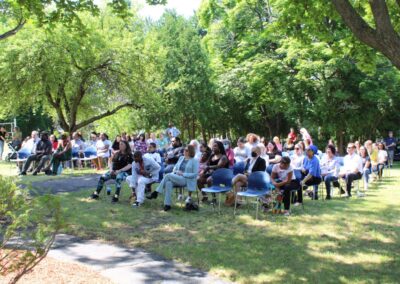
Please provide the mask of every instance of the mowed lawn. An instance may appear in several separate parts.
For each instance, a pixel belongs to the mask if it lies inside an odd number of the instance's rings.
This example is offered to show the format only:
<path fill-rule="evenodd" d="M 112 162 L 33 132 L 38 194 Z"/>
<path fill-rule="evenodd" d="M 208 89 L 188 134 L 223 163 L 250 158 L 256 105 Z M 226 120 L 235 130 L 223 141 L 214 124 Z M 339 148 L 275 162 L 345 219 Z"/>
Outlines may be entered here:
<path fill-rule="evenodd" d="M 242 283 L 400 283 L 400 168 L 396 167 L 383 181 L 373 183 L 365 198 L 340 198 L 337 194 L 332 201 L 312 201 L 306 198 L 304 211 L 300 208 L 294 208 L 293 214 L 289 217 L 261 214 L 259 221 L 254 219 L 254 210 L 239 209 L 239 216 L 233 217 L 233 209 L 224 207 L 221 215 L 213 213 L 211 206 L 201 205 L 200 212 L 184 212 L 177 203 L 170 212 L 162 212 L 162 195 L 157 200 L 147 201 L 144 207 L 135 210 L 128 205 L 129 191 L 125 188 L 120 204 L 110 204 L 110 197 L 103 195 L 101 200 L 93 201 L 88 199 L 91 190 L 60 195 L 67 223 L 66 233 L 90 239 L 99 239 L 128 246 L 138 246 L 168 258 L 183 262 L 208 271 L 217 276 Z"/>

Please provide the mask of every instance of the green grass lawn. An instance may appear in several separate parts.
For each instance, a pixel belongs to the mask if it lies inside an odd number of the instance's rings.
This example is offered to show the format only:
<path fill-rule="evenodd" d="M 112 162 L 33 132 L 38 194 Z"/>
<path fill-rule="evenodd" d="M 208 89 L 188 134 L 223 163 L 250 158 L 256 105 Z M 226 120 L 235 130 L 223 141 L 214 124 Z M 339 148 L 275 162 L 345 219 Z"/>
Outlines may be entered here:
<path fill-rule="evenodd" d="M 18 183 L 29 184 L 35 181 L 41 181 L 57 179 L 65 178 L 71 176 L 77 176 L 91 174 L 95 173 L 95 170 L 89 168 L 77 169 L 73 170 L 69 169 L 63 169 L 62 175 L 56 176 L 47 176 L 42 173 L 36 176 L 32 176 L 29 172 L 27 176 L 18 176 L 18 170 L 16 164 L 2 161 L 0 163 L 0 175 L 5 176 L 11 177 L 15 177 Z"/>
<path fill-rule="evenodd" d="M 120 204 L 111 204 L 109 197 L 102 195 L 102 199 L 98 201 L 87 200 L 91 190 L 61 195 L 67 226 L 64 232 L 85 238 L 102 240 L 130 246 L 138 246 L 168 258 L 180 261 L 211 272 L 215 275 L 229 280 L 246 283 L 400 283 L 400 168 L 396 167 L 383 181 L 373 183 L 366 198 L 341 199 L 336 195 L 332 201 L 313 201 L 306 199 L 304 212 L 299 208 L 295 208 L 292 216 L 288 217 L 261 214 L 260 220 L 254 220 L 254 210 L 239 209 L 240 215 L 233 218 L 233 209 L 224 207 L 222 215 L 214 214 L 210 206 L 201 206 L 200 212 L 185 212 L 177 205 L 169 212 L 161 211 L 162 197 L 154 201 L 147 201 L 144 207 L 135 210 L 128 205 L 129 191 L 125 188 Z"/>

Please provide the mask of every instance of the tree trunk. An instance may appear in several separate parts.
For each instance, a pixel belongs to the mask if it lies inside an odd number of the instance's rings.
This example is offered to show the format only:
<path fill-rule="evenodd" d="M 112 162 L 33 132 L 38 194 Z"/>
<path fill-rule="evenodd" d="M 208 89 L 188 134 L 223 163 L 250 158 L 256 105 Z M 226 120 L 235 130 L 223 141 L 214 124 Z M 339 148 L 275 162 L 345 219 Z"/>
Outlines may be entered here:
<path fill-rule="evenodd" d="M 350 0 L 332 0 L 333 4 L 345 23 L 359 40 L 369 46 L 382 53 L 391 61 L 393 65 L 400 69 L 400 37 L 393 27 L 385 0 L 370 0 L 369 2 L 374 19 L 376 28 L 374 29 L 366 23 L 349 1 Z"/>
<path fill-rule="evenodd" d="M 338 142 L 337 148 L 339 152 L 339 154 L 343 156 L 344 154 L 344 134 L 342 130 L 340 129 L 336 131 L 336 136 L 337 144 Z"/>

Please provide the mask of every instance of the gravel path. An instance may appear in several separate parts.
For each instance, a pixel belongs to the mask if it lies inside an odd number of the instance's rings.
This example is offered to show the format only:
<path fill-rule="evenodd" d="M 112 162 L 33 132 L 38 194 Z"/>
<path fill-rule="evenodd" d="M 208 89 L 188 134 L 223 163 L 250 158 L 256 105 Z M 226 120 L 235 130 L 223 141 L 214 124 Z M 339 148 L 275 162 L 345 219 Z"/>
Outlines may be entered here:
<path fill-rule="evenodd" d="M 42 194 L 47 193 L 56 194 L 70 192 L 75 192 L 88 189 L 89 188 L 96 188 L 100 175 L 98 174 L 93 174 L 89 175 L 75 177 L 71 177 L 60 179 L 56 179 L 44 181 L 32 182 L 32 187 L 36 189 L 33 191 L 37 194 Z"/>

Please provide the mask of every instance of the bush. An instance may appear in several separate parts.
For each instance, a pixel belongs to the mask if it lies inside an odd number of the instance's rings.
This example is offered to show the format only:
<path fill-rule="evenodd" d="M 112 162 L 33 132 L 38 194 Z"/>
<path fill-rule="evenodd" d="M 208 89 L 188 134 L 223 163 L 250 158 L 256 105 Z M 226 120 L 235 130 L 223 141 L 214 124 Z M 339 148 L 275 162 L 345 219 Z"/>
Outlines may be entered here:
<path fill-rule="evenodd" d="M 4 276 L 11 273 L 12 277 L 9 283 L 15 283 L 26 273 L 32 270 L 47 254 L 54 241 L 56 235 L 63 226 L 63 221 L 61 215 L 61 207 L 59 198 L 50 195 L 40 196 L 33 198 L 27 193 L 27 189 L 22 189 L 18 188 L 12 179 L 0 176 L 0 238 L 1 242 L 0 247 L 0 275 Z"/>

